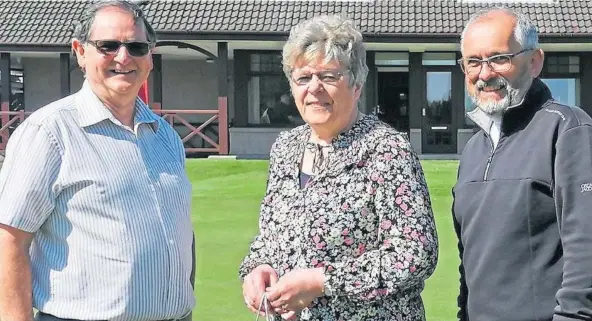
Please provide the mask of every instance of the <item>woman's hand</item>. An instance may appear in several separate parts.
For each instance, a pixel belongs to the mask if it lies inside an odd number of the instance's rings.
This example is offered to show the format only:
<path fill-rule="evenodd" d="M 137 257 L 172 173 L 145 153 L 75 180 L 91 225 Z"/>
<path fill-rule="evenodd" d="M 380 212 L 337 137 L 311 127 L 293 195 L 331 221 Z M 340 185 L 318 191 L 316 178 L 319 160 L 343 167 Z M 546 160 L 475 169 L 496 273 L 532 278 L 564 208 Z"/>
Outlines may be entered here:
<path fill-rule="evenodd" d="M 258 311 L 262 296 L 265 292 L 266 288 L 274 286 L 278 280 L 278 276 L 275 270 L 269 265 L 265 264 L 257 267 L 243 279 L 243 294 L 246 306 L 253 312 L 264 316 L 265 312 L 265 308 L 261 306 L 261 311 Z M 273 312 L 271 308 L 268 311 Z"/>
<path fill-rule="evenodd" d="M 300 269 L 294 270 L 282 276 L 275 285 L 267 289 L 267 297 L 271 306 L 284 318 L 294 316 L 289 312 L 298 312 L 308 306 L 316 298 L 323 295 L 324 281 L 323 268 L 315 268 L 313 269 Z"/>

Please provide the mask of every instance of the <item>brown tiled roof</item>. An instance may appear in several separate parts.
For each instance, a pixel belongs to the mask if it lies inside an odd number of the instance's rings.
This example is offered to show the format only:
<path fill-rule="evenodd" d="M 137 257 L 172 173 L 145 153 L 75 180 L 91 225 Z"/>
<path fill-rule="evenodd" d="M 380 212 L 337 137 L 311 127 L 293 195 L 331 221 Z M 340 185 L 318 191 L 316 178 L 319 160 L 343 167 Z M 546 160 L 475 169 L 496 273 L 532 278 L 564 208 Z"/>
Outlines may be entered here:
<path fill-rule="evenodd" d="M 338 13 L 347 15 L 355 21 L 366 36 L 384 35 L 428 35 L 457 36 L 471 13 L 485 4 L 463 3 L 457 0 L 437 1 L 432 0 L 336 1 L 275 1 L 177 0 L 152 0 L 145 7 L 148 18 L 160 34 L 207 35 L 214 37 L 219 34 L 234 34 L 251 35 L 255 38 L 265 34 L 287 35 L 290 27 L 302 20 L 319 14 Z M 61 45 L 69 43 L 72 21 L 76 20 L 90 1 L 12 0 L 0 0 L 0 44 L 30 44 Z M 542 37 L 551 35 L 592 36 L 592 0 L 560 0 L 549 4 L 522 3 L 508 5 L 528 15 L 538 27 Z"/>

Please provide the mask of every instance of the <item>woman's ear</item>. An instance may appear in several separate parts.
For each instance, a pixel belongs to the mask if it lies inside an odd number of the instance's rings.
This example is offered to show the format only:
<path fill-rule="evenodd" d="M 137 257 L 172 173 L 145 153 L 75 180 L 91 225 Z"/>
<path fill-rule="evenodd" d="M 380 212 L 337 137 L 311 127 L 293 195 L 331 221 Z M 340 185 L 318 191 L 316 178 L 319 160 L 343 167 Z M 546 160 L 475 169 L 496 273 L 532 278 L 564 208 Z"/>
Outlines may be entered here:
<path fill-rule="evenodd" d="M 354 99 L 358 101 L 361 95 L 362 89 L 363 86 L 358 85 L 354 85 Z"/>

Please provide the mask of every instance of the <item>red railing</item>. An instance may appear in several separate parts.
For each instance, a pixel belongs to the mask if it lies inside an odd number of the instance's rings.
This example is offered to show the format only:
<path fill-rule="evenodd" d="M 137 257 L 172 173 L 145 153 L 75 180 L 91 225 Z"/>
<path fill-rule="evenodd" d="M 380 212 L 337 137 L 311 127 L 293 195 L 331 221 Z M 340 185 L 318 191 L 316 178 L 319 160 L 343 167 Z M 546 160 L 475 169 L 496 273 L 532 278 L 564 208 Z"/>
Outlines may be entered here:
<path fill-rule="evenodd" d="M 167 110 L 161 109 L 152 111 L 161 116 L 174 128 L 178 128 L 179 124 L 188 129 L 189 133 L 181 138 L 184 144 L 186 152 L 190 153 L 209 152 L 221 154 L 228 154 L 228 137 L 227 112 L 225 104 L 220 110 Z M 4 153 L 8 139 L 12 130 L 32 112 L 18 111 L 0 111 L 0 153 Z M 198 125 L 194 125 L 185 118 L 190 115 L 212 115 L 209 119 Z M 213 124 L 217 119 L 218 125 L 217 141 L 207 136 L 205 131 L 209 125 Z M 190 140 L 196 136 L 200 137 L 212 147 L 188 147 Z"/>
<path fill-rule="evenodd" d="M 201 152 L 214 152 L 220 154 L 227 154 L 228 149 L 227 126 L 226 117 L 221 117 L 222 112 L 218 110 L 168 110 L 163 109 L 159 110 L 153 110 L 156 114 L 160 115 L 174 127 L 180 124 L 190 131 L 187 135 L 181 137 L 185 147 L 186 152 L 190 153 Z M 205 129 L 217 120 L 218 120 L 218 143 L 205 134 Z M 183 117 L 186 115 L 213 115 L 204 122 L 197 125 L 193 124 Z M 190 140 L 197 135 L 212 147 L 188 147 L 187 145 Z"/>
<path fill-rule="evenodd" d="M 4 153 L 5 148 L 12 130 L 22 122 L 27 116 L 31 114 L 31 112 L 27 112 L 20 110 L 22 111 L 0 111 L 0 153 Z"/>

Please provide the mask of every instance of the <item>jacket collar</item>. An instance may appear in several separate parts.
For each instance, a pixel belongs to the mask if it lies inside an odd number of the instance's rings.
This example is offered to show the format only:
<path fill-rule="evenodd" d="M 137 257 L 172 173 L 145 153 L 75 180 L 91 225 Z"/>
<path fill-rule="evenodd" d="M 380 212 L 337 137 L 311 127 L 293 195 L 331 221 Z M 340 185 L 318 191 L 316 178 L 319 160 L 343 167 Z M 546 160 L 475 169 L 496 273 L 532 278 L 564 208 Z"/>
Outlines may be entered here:
<path fill-rule="evenodd" d="M 521 103 L 507 109 L 502 116 L 502 133 L 510 133 L 524 123 L 528 121 L 537 110 L 547 101 L 553 98 L 550 89 L 538 78 L 535 78 L 530 88 Z M 491 116 L 481 110 L 480 108 L 476 107 L 471 111 L 466 113 L 469 118 L 474 121 L 488 136 L 494 120 Z"/>

